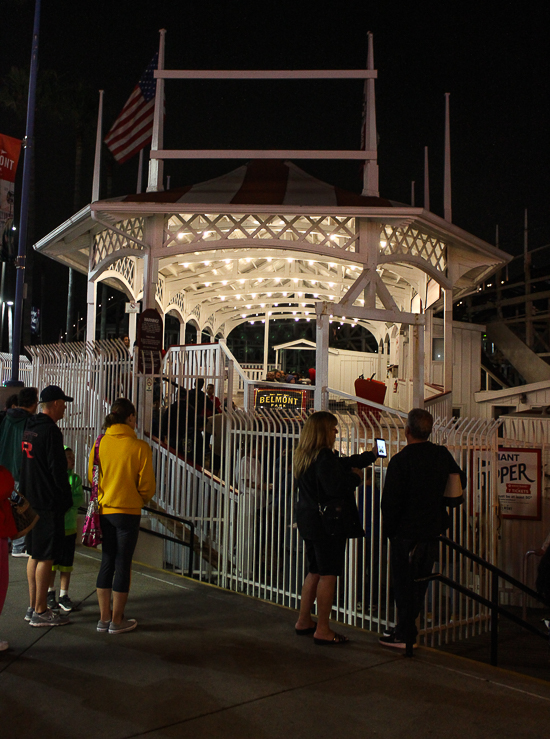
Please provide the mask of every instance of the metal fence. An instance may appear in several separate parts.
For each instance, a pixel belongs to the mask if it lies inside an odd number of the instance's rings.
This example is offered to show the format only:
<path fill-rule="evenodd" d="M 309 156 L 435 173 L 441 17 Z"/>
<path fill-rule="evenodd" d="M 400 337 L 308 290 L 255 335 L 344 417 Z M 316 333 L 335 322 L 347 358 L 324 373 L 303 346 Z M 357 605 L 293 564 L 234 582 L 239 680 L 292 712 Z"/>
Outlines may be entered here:
<path fill-rule="evenodd" d="M 292 457 L 304 421 L 313 404 L 311 388 L 289 385 L 289 390 L 303 389 L 309 394 L 305 405 L 294 411 L 254 411 L 248 395 L 248 410 L 234 406 L 236 378 L 244 374 L 223 343 L 172 348 L 150 374 L 138 374 L 122 342 L 96 342 L 93 346 L 81 344 L 37 348 L 33 356 L 33 383 L 40 387 L 53 382 L 75 397 L 62 424 L 66 442 L 75 448 L 79 473 L 86 476 L 86 461 L 110 402 L 120 394 L 134 398 L 138 408 L 138 433 L 152 446 L 157 485 L 154 507 L 194 522 L 195 578 L 297 609 L 306 566 L 304 548 L 296 530 L 294 512 L 297 492 L 292 473 Z M 388 460 L 404 446 L 405 414 L 379 406 L 367 408 L 364 400 L 329 390 L 328 404 L 339 420 L 338 450 L 345 455 L 371 449 L 377 436 L 386 439 L 389 456 L 366 470 L 356 496 L 367 537 L 349 542 L 344 575 L 340 578 L 333 615 L 339 621 L 378 631 L 394 623 L 395 615 L 389 576 L 388 546 L 381 529 L 380 501 Z M 446 445 L 469 477 L 465 504 L 455 515 L 449 536 L 491 562 L 496 562 L 496 458 L 498 422 L 470 419 L 436 420 L 432 439 Z M 481 608 L 435 584 L 431 586 L 420 631 L 429 644 L 474 634 L 487 627 L 488 614 Z M 489 583 L 475 567 L 454 554 L 440 558 L 440 569 L 481 593 L 488 594 Z M 144 517 L 146 525 L 180 540 L 190 537 L 185 526 L 148 513 Z M 187 550 L 168 541 L 164 547 L 164 567 L 183 572 L 188 568 Z M 255 386 L 247 379 L 249 395 Z M 204 392 L 212 384 L 212 398 Z"/>
<path fill-rule="evenodd" d="M 12 357 L 10 353 L 0 352 L 0 386 L 11 379 L 12 369 Z M 19 360 L 19 379 L 24 382 L 25 386 L 29 386 L 32 372 L 32 365 L 28 358 L 24 355 L 20 355 Z"/>

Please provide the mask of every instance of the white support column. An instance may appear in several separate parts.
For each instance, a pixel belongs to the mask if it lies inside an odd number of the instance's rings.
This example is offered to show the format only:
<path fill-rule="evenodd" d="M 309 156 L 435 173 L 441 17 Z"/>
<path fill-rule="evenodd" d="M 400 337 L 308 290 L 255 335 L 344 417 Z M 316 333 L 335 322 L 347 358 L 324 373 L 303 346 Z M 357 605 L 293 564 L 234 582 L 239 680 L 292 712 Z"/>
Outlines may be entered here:
<path fill-rule="evenodd" d="M 424 408 L 424 361 L 425 357 L 424 346 L 424 325 L 419 324 L 410 327 L 410 349 L 412 353 L 413 383 L 413 389 L 412 406 L 416 408 Z"/>
<path fill-rule="evenodd" d="M 317 316 L 316 323 L 316 373 L 314 397 L 314 406 L 316 411 L 328 409 L 328 359 L 329 337 L 329 304 L 318 302 L 316 305 L 316 312 Z"/>
<path fill-rule="evenodd" d="M 453 320 L 452 301 L 452 289 L 443 289 L 444 301 L 444 392 L 452 391 L 453 387 L 453 331 L 452 324 Z"/>
<path fill-rule="evenodd" d="M 445 93 L 445 139 L 444 162 L 444 217 L 447 222 L 452 222 L 452 210 L 451 187 L 451 159 L 450 136 L 449 93 Z"/>
<path fill-rule="evenodd" d="M 130 343 L 130 348 L 133 347 L 137 337 L 137 313 L 129 313 L 129 328 L 128 335 Z"/>
<path fill-rule="evenodd" d="M 154 114 L 153 129 L 151 147 L 151 153 L 163 149 L 164 103 L 164 79 L 157 79 L 156 84 Z M 155 192 L 163 190 L 164 164 L 163 160 L 150 158 L 149 165 L 149 172 L 147 192 Z M 165 29 L 160 29 L 160 36 L 158 62 L 158 70 L 164 70 Z"/>
<path fill-rule="evenodd" d="M 268 362 L 269 340 L 269 317 L 266 311 L 265 319 L 264 336 L 264 348 L 263 367 L 264 379 L 267 375 Z"/>
<path fill-rule="evenodd" d="M 144 268 L 143 273 L 144 280 L 143 299 L 143 309 L 145 310 L 153 308 L 156 308 L 156 289 L 158 277 L 158 258 L 152 257 L 150 253 L 143 257 Z"/>
<path fill-rule="evenodd" d="M 368 78 L 365 83 L 364 100 L 365 109 L 364 116 L 364 121 L 363 148 L 368 151 L 377 152 L 377 135 L 376 120 L 375 97 L 375 82 L 374 78 Z M 379 180 L 377 159 L 366 159 L 363 174 L 363 188 L 362 195 L 379 197 Z M 373 44 L 373 34 L 368 32 L 368 46 L 367 69 L 374 70 Z"/>
<path fill-rule="evenodd" d="M 97 284 L 95 281 L 88 279 L 87 296 L 87 313 L 86 336 L 86 341 L 91 342 L 95 341 L 96 314 L 97 300 Z"/>
<path fill-rule="evenodd" d="M 180 324 L 180 338 L 179 336 L 180 345 L 184 345 L 185 343 L 186 325 L 186 321 L 182 321 Z"/>

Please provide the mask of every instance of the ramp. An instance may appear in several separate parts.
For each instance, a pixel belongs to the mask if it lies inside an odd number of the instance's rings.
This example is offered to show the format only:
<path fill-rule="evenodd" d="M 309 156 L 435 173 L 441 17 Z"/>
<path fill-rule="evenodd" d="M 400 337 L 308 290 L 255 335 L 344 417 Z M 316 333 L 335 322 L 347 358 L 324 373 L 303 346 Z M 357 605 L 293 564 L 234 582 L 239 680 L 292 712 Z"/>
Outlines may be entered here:
<path fill-rule="evenodd" d="M 550 366 L 536 354 L 515 334 L 503 322 L 493 322 L 486 325 L 486 332 L 489 338 L 494 342 L 505 357 L 525 379 L 527 383 L 539 382 L 550 379 Z"/>

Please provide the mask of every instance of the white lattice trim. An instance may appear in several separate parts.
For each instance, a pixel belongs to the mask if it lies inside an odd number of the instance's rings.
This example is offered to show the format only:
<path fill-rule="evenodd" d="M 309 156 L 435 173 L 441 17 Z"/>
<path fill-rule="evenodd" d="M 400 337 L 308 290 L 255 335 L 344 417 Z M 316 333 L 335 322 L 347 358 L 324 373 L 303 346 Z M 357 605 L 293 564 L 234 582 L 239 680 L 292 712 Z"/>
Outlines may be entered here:
<path fill-rule="evenodd" d="M 126 238 L 118 232 L 106 229 L 95 235 L 93 241 L 92 268 L 96 267 L 104 260 L 116 252 L 125 249 L 131 249 L 137 251 L 143 251 L 143 247 L 136 243 L 134 239 L 143 240 L 144 230 L 144 218 L 133 218 L 115 223 L 116 228 L 126 233 L 130 238 Z"/>
<path fill-rule="evenodd" d="M 317 246 L 329 246 L 335 249 L 350 252 L 358 251 L 358 243 L 359 235 L 356 228 L 356 218 L 347 216 L 326 216 L 247 214 L 172 214 L 166 218 L 164 247 L 171 247 L 181 244 L 212 242 L 239 240 L 253 241 L 272 240 L 297 243 L 304 243 Z"/>
<path fill-rule="evenodd" d="M 400 254 L 420 257 L 428 262 L 440 272 L 445 272 L 447 264 L 447 245 L 437 238 L 421 232 L 410 223 L 407 227 L 384 225 L 381 230 L 380 245 L 380 253 L 387 256 Z"/>

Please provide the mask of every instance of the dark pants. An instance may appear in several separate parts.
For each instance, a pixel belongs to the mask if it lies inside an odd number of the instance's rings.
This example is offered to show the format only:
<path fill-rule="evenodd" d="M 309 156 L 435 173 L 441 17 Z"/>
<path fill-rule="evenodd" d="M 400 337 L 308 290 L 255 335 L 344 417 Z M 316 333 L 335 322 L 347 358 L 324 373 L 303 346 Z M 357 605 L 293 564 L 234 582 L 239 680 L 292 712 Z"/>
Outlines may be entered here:
<path fill-rule="evenodd" d="M 395 631 L 396 637 L 405 642 L 407 634 L 407 625 L 411 627 L 413 637 L 417 634 L 415 622 L 421 611 L 429 581 L 419 583 L 411 582 L 410 578 L 418 578 L 430 576 L 438 554 L 438 542 L 417 542 L 392 536 L 390 562 L 395 601 L 397 606 L 397 623 Z M 409 554 L 414 549 L 411 565 L 409 561 Z"/>
<path fill-rule="evenodd" d="M 112 589 L 117 592 L 125 593 L 129 592 L 132 559 L 138 539 L 141 516 L 128 514 L 108 514 L 99 516 L 103 538 L 102 543 L 102 559 L 96 586 L 103 589 Z"/>

